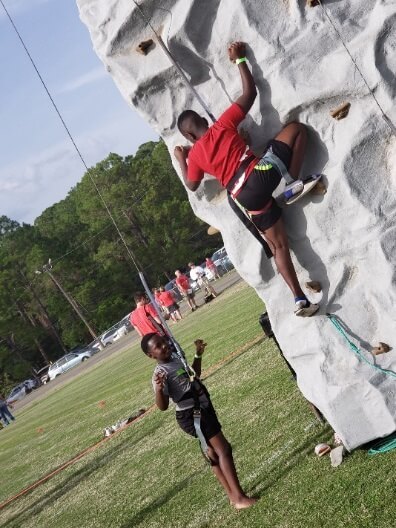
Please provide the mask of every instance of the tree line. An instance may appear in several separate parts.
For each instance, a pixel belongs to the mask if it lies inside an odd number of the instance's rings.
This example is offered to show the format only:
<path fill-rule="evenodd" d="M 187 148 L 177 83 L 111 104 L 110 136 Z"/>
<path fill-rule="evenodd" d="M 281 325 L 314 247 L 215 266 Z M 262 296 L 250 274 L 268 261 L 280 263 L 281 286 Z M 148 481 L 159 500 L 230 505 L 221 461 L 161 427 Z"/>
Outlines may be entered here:
<path fill-rule="evenodd" d="M 73 346 L 89 343 L 92 339 L 86 328 L 43 268 L 51 257 L 52 271 L 64 288 L 75 300 L 84 316 L 99 334 L 126 315 L 133 307 L 132 295 L 141 285 L 135 268 L 92 182 L 93 178 L 116 221 L 137 263 L 145 272 L 153 286 L 165 283 L 174 278 L 174 270 L 192 260 L 202 260 L 222 244 L 219 235 L 210 238 L 206 232 L 207 225 L 193 215 L 185 190 L 174 170 L 165 144 L 161 141 L 142 144 L 134 156 L 122 157 L 114 153 L 87 171 L 77 185 L 71 189 L 66 198 L 45 210 L 32 225 L 19 223 L 4 216 L 0 217 L 0 392 L 31 375 L 32 371 L 58 358 Z"/>

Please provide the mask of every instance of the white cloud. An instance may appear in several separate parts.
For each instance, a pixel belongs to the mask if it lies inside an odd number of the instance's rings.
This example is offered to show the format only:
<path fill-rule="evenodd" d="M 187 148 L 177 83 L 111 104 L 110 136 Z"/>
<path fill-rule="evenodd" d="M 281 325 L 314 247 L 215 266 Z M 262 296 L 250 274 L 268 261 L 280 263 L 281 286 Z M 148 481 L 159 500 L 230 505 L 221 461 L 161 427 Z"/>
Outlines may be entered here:
<path fill-rule="evenodd" d="M 68 82 L 63 86 L 57 90 L 58 93 L 62 93 L 69 92 L 76 90 L 82 87 L 95 82 L 101 80 L 107 76 L 107 74 L 104 67 L 97 67 L 86 73 Z"/>
<path fill-rule="evenodd" d="M 70 142 L 66 139 L 64 142 L 54 145 L 31 158 L 0 169 L 0 215 L 5 215 L 20 222 L 33 223 L 34 219 L 45 209 L 55 203 L 65 198 L 68 192 L 81 178 L 85 171 L 81 161 Z M 125 155 L 134 153 L 140 144 L 156 138 L 155 133 L 148 130 L 139 129 L 139 138 L 136 134 L 137 116 L 130 112 L 126 112 L 123 116 L 113 120 L 99 129 L 75 138 L 77 144 L 88 166 L 92 166 L 104 158 L 111 152 Z"/>

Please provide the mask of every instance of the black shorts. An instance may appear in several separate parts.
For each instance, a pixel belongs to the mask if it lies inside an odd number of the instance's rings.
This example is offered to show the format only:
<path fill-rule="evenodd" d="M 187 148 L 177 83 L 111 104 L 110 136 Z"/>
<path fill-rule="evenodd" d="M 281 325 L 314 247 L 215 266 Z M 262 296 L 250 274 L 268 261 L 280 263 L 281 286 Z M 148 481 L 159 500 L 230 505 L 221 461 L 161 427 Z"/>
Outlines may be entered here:
<path fill-rule="evenodd" d="M 267 204 L 271 202 L 269 209 L 264 213 L 252 216 L 252 221 L 260 231 L 264 231 L 276 223 L 281 216 L 281 209 L 273 198 L 272 194 L 281 181 L 281 176 L 275 168 L 263 171 L 253 169 L 238 195 L 237 200 L 246 210 L 251 211 L 261 210 Z M 289 168 L 292 152 L 291 148 L 287 144 L 277 140 L 271 140 L 267 146 L 266 151 L 271 147 L 274 154 L 280 158 L 288 169 Z"/>
<path fill-rule="evenodd" d="M 173 304 L 167 307 L 169 311 L 170 314 L 174 313 L 175 311 L 179 310 L 179 305 L 176 303 Z"/>
<path fill-rule="evenodd" d="M 207 442 L 221 431 L 221 425 L 211 402 L 209 404 L 206 408 L 201 408 L 201 430 Z M 193 420 L 193 408 L 176 411 L 176 419 L 178 424 L 183 431 L 192 436 L 197 437 Z"/>

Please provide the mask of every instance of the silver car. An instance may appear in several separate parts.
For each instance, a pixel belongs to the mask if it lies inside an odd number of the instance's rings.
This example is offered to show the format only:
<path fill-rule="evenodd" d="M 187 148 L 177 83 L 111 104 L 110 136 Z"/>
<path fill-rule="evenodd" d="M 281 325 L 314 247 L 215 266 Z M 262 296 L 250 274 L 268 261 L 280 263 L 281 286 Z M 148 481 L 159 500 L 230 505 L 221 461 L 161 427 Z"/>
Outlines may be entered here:
<path fill-rule="evenodd" d="M 91 354 L 87 351 L 83 351 L 79 353 L 70 353 L 62 357 L 55 362 L 50 367 L 48 371 L 48 376 L 49 380 L 52 380 L 58 376 L 91 357 Z"/>

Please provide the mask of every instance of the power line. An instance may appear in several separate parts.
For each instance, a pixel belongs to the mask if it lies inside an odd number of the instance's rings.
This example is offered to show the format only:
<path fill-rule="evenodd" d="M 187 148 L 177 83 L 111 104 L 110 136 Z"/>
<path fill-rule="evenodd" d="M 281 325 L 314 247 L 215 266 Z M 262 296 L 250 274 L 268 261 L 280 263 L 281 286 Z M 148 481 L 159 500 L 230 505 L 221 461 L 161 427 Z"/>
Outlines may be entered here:
<path fill-rule="evenodd" d="M 60 120 L 73 146 L 86 170 L 88 175 L 108 214 L 118 234 L 124 245 L 129 256 L 136 268 L 137 272 L 139 272 L 139 268 L 134 256 L 127 244 L 111 212 L 94 179 L 90 173 L 88 166 L 72 135 L 57 106 L 48 88 L 35 63 L 26 45 L 3 1 L 4 0 L 0 0 L 0 2 L 16 34 L 28 57 L 42 85 L 50 100 L 52 105 Z"/>

